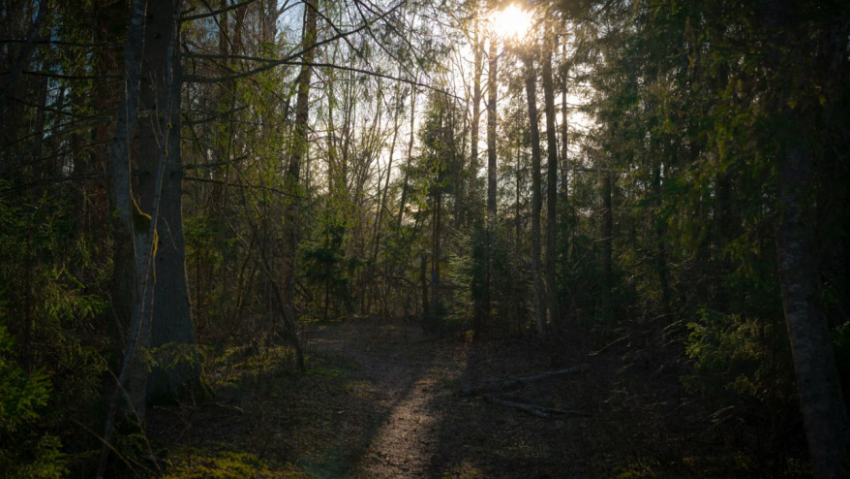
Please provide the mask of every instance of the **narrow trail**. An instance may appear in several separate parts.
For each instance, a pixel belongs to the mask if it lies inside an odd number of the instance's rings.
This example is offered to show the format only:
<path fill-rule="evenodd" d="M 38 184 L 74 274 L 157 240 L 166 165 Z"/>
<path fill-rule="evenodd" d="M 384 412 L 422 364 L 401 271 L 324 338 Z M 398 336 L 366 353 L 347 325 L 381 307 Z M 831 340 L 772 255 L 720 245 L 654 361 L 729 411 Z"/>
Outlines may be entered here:
<path fill-rule="evenodd" d="M 444 418 L 444 402 L 448 393 L 446 386 L 456 383 L 464 367 L 465 345 L 440 342 L 425 337 L 417 325 L 350 328 L 338 327 L 315 332 L 310 339 L 311 346 L 337 353 L 355 363 L 358 374 L 367 379 L 377 419 L 374 433 L 360 460 L 352 477 L 375 478 L 415 478 L 442 477 L 438 471 L 442 469 L 438 436 L 440 424 Z"/>
<path fill-rule="evenodd" d="M 518 411 L 487 403 L 478 397 L 465 397 L 457 394 L 463 386 L 478 385 L 548 370 L 552 366 L 536 341 L 495 341 L 478 344 L 444 338 L 436 339 L 423 333 L 417 324 L 358 323 L 321 327 L 308 334 L 308 347 L 337 354 L 354 364 L 356 376 L 364 378 L 371 400 L 372 430 L 365 435 L 346 475 L 337 477 L 372 479 L 397 478 L 423 478 L 436 479 L 597 477 L 588 473 L 588 457 L 594 454 L 588 432 L 593 425 L 593 418 L 538 419 Z M 521 391 L 505 392 L 511 399 L 565 409 L 587 408 L 585 375 L 570 378 L 542 382 Z"/>

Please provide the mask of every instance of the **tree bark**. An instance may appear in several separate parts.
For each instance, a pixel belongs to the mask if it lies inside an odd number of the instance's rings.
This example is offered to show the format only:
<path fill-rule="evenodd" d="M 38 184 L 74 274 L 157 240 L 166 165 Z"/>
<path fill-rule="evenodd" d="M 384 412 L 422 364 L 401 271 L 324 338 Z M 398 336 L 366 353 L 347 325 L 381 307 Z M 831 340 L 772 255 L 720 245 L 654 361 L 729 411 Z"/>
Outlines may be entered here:
<path fill-rule="evenodd" d="M 123 355 L 117 384 L 110 399 L 103 436 L 103 446 L 96 475 L 98 479 L 103 477 L 114 421 L 122 391 L 126 391 L 130 398 L 144 396 L 144 390 L 139 391 L 133 380 L 140 376 L 139 351 L 147 347 L 149 333 L 143 323 L 140 296 L 133 213 L 133 201 L 130 177 L 130 142 L 137 121 L 142 48 L 144 39 L 146 0 L 133 0 L 130 10 L 129 27 L 124 50 L 124 85 L 115 134 L 112 139 L 109 169 L 109 192 L 113 232 L 113 256 L 112 315 L 117 327 L 113 330 L 119 336 L 112 341 L 122 345 Z"/>
<path fill-rule="evenodd" d="M 435 318 L 441 313 L 440 308 L 440 257 L 441 253 L 440 249 L 441 219 L 441 201 L 442 195 L 439 186 L 434 185 L 435 191 L 433 198 L 433 221 L 432 252 L 431 283 L 431 300 L 432 312 Z"/>
<path fill-rule="evenodd" d="M 542 181 L 541 174 L 541 159 L 539 127 L 539 121 L 537 107 L 536 74 L 531 57 L 525 59 L 526 69 L 525 84 L 527 97 L 530 129 L 530 137 L 532 153 L 532 208 L 531 231 L 531 252 L 534 314 L 536 330 L 539 337 L 543 338 L 545 334 L 546 323 L 545 314 L 543 283 L 541 271 L 541 230 L 540 226 L 542 205 L 541 185 Z"/>
<path fill-rule="evenodd" d="M 312 67 L 308 65 L 314 61 L 315 53 L 319 0 L 306 0 L 305 4 L 305 22 L 302 42 L 304 53 L 302 60 L 304 62 L 297 80 L 297 93 L 294 130 L 292 138 L 291 151 L 286 176 L 287 191 L 296 194 L 299 188 L 301 164 L 306 154 L 309 131 L 308 125 L 309 115 L 309 94 L 312 72 Z M 285 213 L 284 251 L 286 256 L 283 263 L 283 303 L 285 327 L 289 338 L 297 343 L 294 302 L 294 292 L 298 243 L 298 197 L 291 197 Z M 303 370 L 303 363 L 299 365 Z M 296 343 L 296 348 L 301 349 Z"/>
<path fill-rule="evenodd" d="M 397 223 L 401 232 L 402 223 L 407 198 L 409 174 L 411 166 L 412 157 L 412 153 L 415 137 L 415 127 L 416 105 L 417 93 L 414 86 L 412 90 L 410 126 L 409 139 L 408 143 L 407 156 L 404 172 L 404 176 L 402 184 L 402 191 L 401 195 Z"/>
<path fill-rule="evenodd" d="M 5 119 L 8 115 L 12 120 L 19 121 L 19 119 L 9 115 L 7 109 L 8 99 L 15 86 L 18 79 L 25 66 L 34 47 L 34 43 L 49 7 L 49 2 L 45 0 L 40 3 L 36 17 L 24 43 L 18 53 L 18 57 L 12 65 L 10 71 L 0 76 L 0 82 L 2 82 L 2 88 L 0 88 L 0 142 L 0 151 L 5 150 L 6 147 L 13 144 L 14 132 L 15 128 L 6 124 Z M 9 17 L 9 11 L 4 16 Z"/>
<path fill-rule="evenodd" d="M 606 307 L 610 300 L 610 293 L 613 287 L 613 202 L 612 198 L 613 194 L 613 172 L 605 170 L 603 173 L 603 209 L 602 228 L 603 284 L 606 296 Z"/>
<path fill-rule="evenodd" d="M 776 230 L 776 241 L 783 306 L 794 359 L 795 369 L 808 442 L 816 478 L 842 478 L 848 476 L 848 439 L 850 435 L 850 424 L 845 406 L 826 319 L 819 303 L 818 276 L 811 211 L 806 206 L 806 191 L 813 178 L 813 165 L 808 152 L 798 147 L 788 147 L 780 173 L 780 215 Z"/>
<path fill-rule="evenodd" d="M 666 225 L 661 217 L 662 197 L 661 178 L 662 160 L 659 158 L 653 158 L 653 171 L 652 190 L 655 197 L 655 211 L 653 215 L 655 239 L 657 244 L 657 254 L 656 267 L 662 292 L 662 302 L 665 313 L 670 313 L 670 292 L 668 275 L 667 254 L 667 249 L 665 243 Z M 654 152 L 659 156 L 659 152 Z"/>
<path fill-rule="evenodd" d="M 140 123 L 139 146 L 139 191 L 141 208 L 146 211 L 153 211 L 156 197 L 159 193 L 157 230 L 155 298 L 151 314 L 151 349 L 158 350 L 154 355 L 155 365 L 148 379 L 147 388 L 147 400 L 174 400 L 181 394 L 196 388 L 202 379 L 200 356 L 196 349 L 195 326 L 189 299 L 182 212 L 182 193 L 181 117 L 180 113 L 182 85 L 177 12 L 180 0 L 149 0 L 149 13 L 147 17 L 143 60 L 142 107 L 146 113 L 146 120 Z M 161 158 L 165 161 L 160 190 L 156 190 L 157 180 L 156 176 Z"/>
<path fill-rule="evenodd" d="M 776 246 L 783 306 L 793 357 L 801 406 L 814 473 L 818 479 L 838 479 L 850 476 L 850 427 L 829 333 L 829 328 L 820 303 L 819 277 L 813 219 L 816 214 L 808 204 L 812 196 L 815 167 L 804 133 L 773 137 L 783 146 L 784 157 L 779 167 L 779 193 L 778 220 L 776 224 Z M 790 46 L 789 31 L 792 13 L 789 0 L 765 1 L 766 16 L 773 42 L 771 55 L 772 71 L 778 75 L 782 65 L 783 49 Z M 777 101 L 782 124 L 802 126 L 801 113 L 783 98 Z"/>
<path fill-rule="evenodd" d="M 428 297 L 427 266 L 427 254 L 422 252 L 420 259 L 420 276 L 421 296 L 423 315 L 423 319 L 429 317 L 430 313 Z"/>
<path fill-rule="evenodd" d="M 567 206 L 569 191 L 568 177 L 569 165 L 569 131 L 568 114 L 569 112 L 567 99 L 568 91 L 568 70 L 563 72 L 563 78 L 561 78 L 561 100 L 562 106 L 561 139 L 561 159 L 562 163 L 561 170 L 561 192 L 563 207 Z M 565 43 L 562 56 L 566 64 L 566 45 Z"/>
<path fill-rule="evenodd" d="M 487 123 L 488 166 L 487 170 L 488 174 L 487 205 L 487 222 L 489 230 L 492 232 L 496 221 L 496 199 L 497 177 L 496 141 L 497 113 L 497 83 L 498 63 L 496 39 L 494 35 L 490 38 L 489 51 L 489 55 Z"/>
<path fill-rule="evenodd" d="M 496 200 L 497 178 L 496 137 L 497 117 L 497 84 L 498 64 L 496 36 L 491 34 L 489 46 L 488 92 L 487 115 L 487 141 L 488 157 L 487 176 L 488 180 L 487 187 L 487 209 L 485 247 L 486 263 L 487 262 L 485 288 L 482 304 L 483 316 L 488 322 L 492 310 L 491 303 L 491 248 L 495 231 L 497 207 Z"/>
<path fill-rule="evenodd" d="M 134 211 L 130 172 L 130 144 L 138 117 L 138 106 L 141 71 L 141 57 L 144 40 L 146 1 L 137 0 L 132 3 L 129 31 L 124 53 L 124 70 L 125 84 L 115 134 L 112 139 L 109 178 L 110 208 L 112 212 L 113 258 L 112 311 L 116 326 L 114 330 L 118 337 L 112 338 L 119 356 L 134 358 L 134 373 L 126 375 L 132 379 L 120 386 L 131 396 L 134 407 L 143 409 L 144 401 L 138 401 L 140 376 L 138 362 L 139 351 L 149 346 L 149 323 L 142 318 L 133 318 L 142 299 L 139 294 L 139 274 L 137 258 L 136 231 L 133 217 Z M 133 325 L 134 320 L 142 321 L 139 325 Z M 122 372 L 128 366 L 121 365 Z"/>
<path fill-rule="evenodd" d="M 399 122 L 399 116 L 400 112 L 403 108 L 403 103 L 401 103 L 401 86 L 397 84 L 394 104 L 393 123 L 393 134 L 390 146 L 388 161 L 384 183 L 383 192 L 380 191 L 380 177 L 378 183 L 378 194 L 380 198 L 379 210 L 374 222 L 373 229 L 372 252 L 370 256 L 369 268 L 367 279 L 373 292 L 373 296 L 377 294 L 378 287 L 375 283 L 375 265 L 377 260 L 381 238 L 381 228 L 386 208 L 386 204 L 392 170 L 393 161 L 400 127 Z M 381 311 L 382 317 L 385 315 L 386 304 L 384 304 Z"/>
<path fill-rule="evenodd" d="M 542 75 L 546 116 L 548 161 L 547 174 L 547 214 L 545 274 L 549 320 L 553 327 L 560 329 L 561 321 L 556 276 L 557 242 L 557 216 L 558 150 L 555 127 L 555 110 L 554 89 L 552 69 L 552 40 L 548 39 L 544 44 L 546 49 L 542 60 Z"/>
<path fill-rule="evenodd" d="M 473 43 L 474 57 L 472 112 L 470 152 L 470 166 L 471 172 L 470 197 L 474 197 L 476 193 L 477 176 L 479 168 L 479 128 L 481 112 L 480 107 L 482 96 L 481 83 L 481 79 L 483 71 L 483 43 L 480 38 L 479 31 L 479 22 L 477 17 L 474 23 Z"/>

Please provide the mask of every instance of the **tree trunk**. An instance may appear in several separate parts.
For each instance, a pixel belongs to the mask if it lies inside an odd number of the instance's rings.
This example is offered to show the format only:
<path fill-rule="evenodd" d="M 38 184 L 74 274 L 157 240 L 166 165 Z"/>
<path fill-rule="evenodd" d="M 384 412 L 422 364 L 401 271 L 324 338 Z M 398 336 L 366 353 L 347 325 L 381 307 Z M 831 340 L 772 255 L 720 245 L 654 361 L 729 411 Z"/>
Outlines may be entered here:
<path fill-rule="evenodd" d="M 440 249 L 441 219 L 441 192 L 438 186 L 433 186 L 436 190 L 433 201 L 433 222 L 432 255 L 431 304 L 435 319 L 441 313 L 440 308 L 440 257 L 441 253 Z"/>
<path fill-rule="evenodd" d="M 497 108 L 496 104 L 497 100 L 497 84 L 498 62 L 496 40 L 495 35 L 490 38 L 489 53 L 488 96 L 487 140 L 488 148 L 488 162 L 487 219 L 488 227 L 492 234 L 496 219 L 496 197 L 497 179 L 496 146 Z"/>
<path fill-rule="evenodd" d="M 780 170 L 780 216 L 776 231 L 777 254 L 784 311 L 793 353 L 795 369 L 808 442 L 816 478 L 842 478 L 848 476 L 848 441 L 850 429 L 826 319 L 822 312 L 819 302 L 818 275 L 814 241 L 814 228 L 810 221 L 813 215 L 805 205 L 806 189 L 813 179 L 813 165 L 808 152 L 798 147 L 789 147 L 786 152 L 785 161 Z"/>
<path fill-rule="evenodd" d="M 143 210 L 153 212 L 155 198 L 159 194 L 157 230 L 155 300 L 152 311 L 150 348 L 159 349 L 154 356 L 155 365 L 148 379 L 147 394 L 148 399 L 173 401 L 182 393 L 195 389 L 202 379 L 194 322 L 189 299 L 182 212 L 182 192 L 181 117 L 180 112 L 182 84 L 179 40 L 176 17 L 179 0 L 149 0 L 149 13 L 147 17 L 143 62 L 142 105 L 148 116 L 140 125 L 139 179 L 140 203 Z M 159 192 L 156 177 L 161 159 L 165 162 Z"/>
<path fill-rule="evenodd" d="M 547 207 L 546 254 L 545 275 L 549 316 L 549 320 L 553 326 L 560 329 L 561 325 L 560 309 L 556 279 L 557 235 L 557 209 L 558 157 L 555 124 L 555 110 L 554 89 L 552 69 L 552 54 L 553 46 L 550 39 L 544 43 L 546 50 L 543 57 L 542 74 L 546 115 L 548 160 L 547 177 Z"/>
<path fill-rule="evenodd" d="M 653 158 L 653 171 L 652 190 L 655 197 L 655 211 L 653 215 L 655 239 L 657 244 L 657 254 L 656 267 L 662 292 L 662 304 L 665 313 L 670 313 L 670 292 L 668 275 L 667 256 L 667 249 L 664 241 L 666 233 L 666 225 L 661 216 L 662 199 L 661 176 L 662 160 L 659 158 Z M 655 155 L 660 155 L 656 150 Z"/>
<path fill-rule="evenodd" d="M 561 172 L 561 187 L 562 203 L 565 208 L 567 206 L 569 191 L 568 177 L 569 165 L 569 129 L 568 116 L 569 112 L 567 99 L 568 93 L 568 70 L 563 72 L 563 78 L 561 78 L 561 94 L 562 112 L 561 133 L 561 159 L 562 163 Z M 564 63 L 566 63 L 566 43 L 565 41 L 562 55 Z"/>
<path fill-rule="evenodd" d="M 118 383 L 110 398 L 103 438 L 103 446 L 96 476 L 99 479 L 103 477 L 114 421 L 122 391 L 126 392 L 130 403 L 144 405 L 144 392 L 136 383 L 147 375 L 138 353 L 149 345 L 149 329 L 143 324 L 136 257 L 135 231 L 130 174 L 130 142 L 137 121 L 142 48 L 144 39 L 146 1 L 134 0 L 131 5 L 128 34 L 124 50 L 124 85 L 115 134 L 112 140 L 109 168 L 109 186 L 110 206 L 113 229 L 113 256 L 112 315 L 116 325 L 115 332 L 119 336 L 112 341 L 123 345 L 123 358 L 118 375 Z"/>
<path fill-rule="evenodd" d="M 472 107 L 471 138 L 470 143 L 471 153 L 470 157 L 471 181 L 469 194 L 472 199 L 476 194 L 476 190 L 477 176 L 479 168 L 479 128 L 481 112 L 480 107 L 482 97 L 481 84 L 481 79 L 483 71 L 483 43 L 480 39 L 479 32 L 479 23 L 477 18 L 474 23 L 474 36 L 473 40 L 474 58 L 473 90 Z"/>
<path fill-rule="evenodd" d="M 144 394 L 142 368 L 138 352 L 149 347 L 149 323 L 143 317 L 135 317 L 142 299 L 139 294 L 139 274 L 137 258 L 136 231 L 134 223 L 134 201 L 131 187 L 130 166 L 130 145 L 138 116 L 138 105 L 141 70 L 140 62 L 144 38 L 146 1 L 142 0 L 133 1 L 127 41 L 124 52 L 124 75 L 125 81 L 116 129 L 112 140 L 109 177 L 110 208 L 112 212 L 113 256 L 112 317 L 116 323 L 114 343 L 120 355 L 125 358 L 118 373 L 130 378 L 121 387 L 126 391 L 132 404 L 142 416 L 144 401 L 138 398 Z M 129 365 L 134 371 L 124 373 Z M 145 225 L 139 225 L 140 231 Z M 140 322 L 137 326 L 134 321 Z"/>
<path fill-rule="evenodd" d="M 470 142 L 471 154 L 470 166 L 471 170 L 470 199 L 473 206 L 479 203 L 474 199 L 477 194 L 477 182 L 479 167 L 479 130 L 481 113 L 480 108 L 482 97 L 481 80 L 483 72 L 483 42 L 479 34 L 479 22 L 476 18 L 474 25 L 474 66 L 472 111 L 471 138 Z M 480 290 L 476 290 L 474 301 L 473 329 L 478 335 L 483 332 L 487 311 L 485 303 L 486 297 Z M 476 218 L 475 213 L 480 213 L 476 211 L 472 214 L 472 218 Z M 480 276 L 475 282 L 481 282 Z M 480 272 L 480 267 L 475 269 Z"/>
<path fill-rule="evenodd" d="M 383 178 L 384 182 L 383 193 L 380 186 L 382 178 L 379 178 L 378 185 L 378 195 L 380 198 L 379 209 L 374 222 L 373 229 L 372 251 L 370 255 L 370 260 L 368 270 L 367 279 L 370 283 L 371 297 L 377 296 L 379 288 L 375 281 L 375 266 L 378 255 L 381 238 L 381 228 L 386 207 L 386 203 L 392 169 L 393 160 L 400 127 L 399 122 L 399 113 L 402 109 L 400 89 L 400 85 L 397 83 L 395 97 L 393 119 L 393 134 L 389 151 L 389 156 L 386 171 L 386 178 Z M 382 318 L 385 312 L 386 304 L 382 305 Z"/>
<path fill-rule="evenodd" d="M 302 40 L 302 47 L 305 52 L 302 57 L 303 65 L 297 80 L 296 116 L 289 161 L 285 180 L 288 191 L 297 194 L 299 190 L 301 164 L 306 154 L 309 130 L 308 126 L 309 114 L 309 95 L 312 67 L 308 65 L 314 61 L 315 53 L 319 0 L 306 0 L 305 4 L 305 15 L 304 36 Z M 286 208 L 284 241 L 285 255 L 283 271 L 283 310 L 287 312 L 284 316 L 285 326 L 289 340 L 297 343 L 294 302 L 294 292 L 298 243 L 298 197 L 291 197 Z"/>
<path fill-rule="evenodd" d="M 613 203 L 612 199 L 613 191 L 613 173 L 607 170 L 603 172 L 603 212 L 602 225 L 603 285 L 606 297 L 605 300 L 607 306 L 610 301 L 610 293 L 613 287 Z"/>
<path fill-rule="evenodd" d="M 483 315 L 488 321 L 492 310 L 491 303 L 491 248 L 495 232 L 496 214 L 497 165 L 496 158 L 497 96 L 497 85 L 498 63 L 496 40 L 495 35 L 491 35 L 489 46 L 488 94 L 487 115 L 487 139 L 488 157 L 487 176 L 488 180 L 487 187 L 487 211 L 485 245 L 486 263 L 487 261 L 485 288 L 482 304 Z"/>
<path fill-rule="evenodd" d="M 420 274 L 421 296 L 423 315 L 423 320 L 429 317 L 430 313 L 428 297 L 427 266 L 427 254 L 422 252 L 420 259 Z"/>
<path fill-rule="evenodd" d="M 814 180 L 814 163 L 802 133 L 788 137 L 774 136 L 775 140 L 784 143 L 784 157 L 779 169 L 779 215 L 776 227 L 776 246 L 783 306 L 792 352 L 806 433 L 815 476 L 819 479 L 847 478 L 850 472 L 850 423 L 845 406 L 826 319 L 820 305 L 819 277 L 813 220 L 815 213 L 808 205 Z M 773 49 L 771 57 L 773 71 L 778 72 L 782 64 L 783 49 L 790 43 L 788 31 L 791 24 L 791 6 L 788 0 L 765 1 L 767 23 L 772 30 Z M 799 126 L 801 113 L 783 100 L 779 100 L 779 112 L 784 124 Z"/>
<path fill-rule="evenodd" d="M 531 58 L 527 58 L 525 83 L 527 96 L 530 127 L 530 135 L 532 154 L 532 186 L 531 253 L 534 314 L 536 330 L 539 337 L 544 338 L 546 325 L 543 284 L 541 270 L 541 231 L 540 227 L 542 203 L 541 186 L 542 181 L 541 174 L 541 159 L 537 104 L 536 103 L 536 75 Z"/>
<path fill-rule="evenodd" d="M 411 166 L 412 157 L 412 153 L 415 137 L 415 127 L 416 105 L 417 93 L 415 87 L 411 93 L 412 97 L 411 102 L 410 133 L 407 152 L 407 157 L 404 172 L 404 178 L 402 184 L 402 190 L 397 221 L 400 232 L 401 230 L 404 212 L 408 191 L 408 186 L 409 174 Z"/>

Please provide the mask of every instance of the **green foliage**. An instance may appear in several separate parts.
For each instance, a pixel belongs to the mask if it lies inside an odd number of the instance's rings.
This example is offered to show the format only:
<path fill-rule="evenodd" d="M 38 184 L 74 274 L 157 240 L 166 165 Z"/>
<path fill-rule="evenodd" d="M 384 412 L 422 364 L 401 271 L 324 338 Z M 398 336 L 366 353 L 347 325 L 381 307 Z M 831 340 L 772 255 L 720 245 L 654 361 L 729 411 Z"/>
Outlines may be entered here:
<path fill-rule="evenodd" d="M 12 351 L 12 341 L 4 327 L 0 325 L 0 469 L 6 471 L 4 478 L 37 478 L 49 479 L 61 477 L 67 470 L 59 439 L 34 427 L 48 401 L 51 389 L 51 385 L 47 374 L 39 369 L 28 374 L 22 368 L 5 358 Z"/>
<path fill-rule="evenodd" d="M 803 446 L 802 425 L 790 346 L 782 319 L 746 318 L 738 315 L 724 314 L 704 308 L 701 312 L 699 321 L 688 325 L 690 330 L 686 350 L 692 361 L 694 372 L 680 378 L 687 390 L 702 397 L 706 403 L 716 410 L 709 418 L 739 445 L 747 444 L 773 468 L 784 470 L 791 468 L 797 452 Z M 742 424 L 748 426 L 747 433 L 743 434 Z"/>
<path fill-rule="evenodd" d="M 304 253 L 304 259 L 307 279 L 317 292 L 317 297 L 324 298 L 324 310 L 326 315 L 329 306 L 333 303 L 335 312 L 340 304 L 346 313 L 350 313 L 353 309 L 352 297 L 350 289 L 351 279 L 360 263 L 356 258 L 346 258 L 344 248 L 346 233 L 345 225 L 325 223 L 319 236 L 320 240 L 307 248 Z"/>
<path fill-rule="evenodd" d="M 101 288 L 106 277 L 107 259 L 97 251 L 105 244 L 92 239 L 86 232 L 75 237 L 73 218 L 67 215 L 67 202 L 44 194 L 16 202 L 0 200 L 0 268 L 0 303 L 0 410 L 0 443 L 2 468 L 11 471 L 8 477 L 58 477 L 70 462 L 65 455 L 83 451 L 88 442 L 75 437 L 61 446 L 58 437 L 66 437 L 71 430 L 83 432 L 68 423 L 68 417 L 85 418 L 101 393 L 101 379 L 106 367 L 103 314 L 108 304 Z"/>
<path fill-rule="evenodd" d="M 850 396 L 850 322 L 846 322 L 837 327 L 833 332 L 831 337 L 834 348 L 836 362 L 842 382 L 843 394 L 846 402 Z"/>
<path fill-rule="evenodd" d="M 14 432 L 19 425 L 38 417 L 36 408 L 46 405 L 50 390 L 50 385 L 47 375 L 42 371 L 38 371 L 28 374 L 18 366 L 0 356 L 0 426 L 4 432 Z M 12 349 L 12 341 L 7 332 L 5 327 L 0 326 L 0 353 L 7 355 Z"/>
<path fill-rule="evenodd" d="M 756 319 L 745 319 L 737 315 L 724 314 L 707 309 L 702 309 L 699 322 L 689 324 L 690 333 L 686 350 L 689 357 L 694 360 L 695 375 L 683 377 L 683 381 L 692 391 L 719 393 L 728 400 L 733 396 L 747 398 L 762 403 L 792 403 L 795 399 L 793 375 L 789 345 L 783 321 L 768 322 Z"/>

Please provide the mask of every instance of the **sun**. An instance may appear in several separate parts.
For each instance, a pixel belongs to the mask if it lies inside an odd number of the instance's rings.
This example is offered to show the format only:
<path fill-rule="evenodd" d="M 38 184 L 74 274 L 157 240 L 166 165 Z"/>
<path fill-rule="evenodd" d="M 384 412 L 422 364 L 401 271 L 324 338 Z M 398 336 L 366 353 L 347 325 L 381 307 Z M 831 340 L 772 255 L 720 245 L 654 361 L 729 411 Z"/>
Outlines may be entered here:
<path fill-rule="evenodd" d="M 501 11 L 497 11 L 492 14 L 492 19 L 495 32 L 502 38 L 516 38 L 524 36 L 531 24 L 531 13 L 512 4 Z"/>

